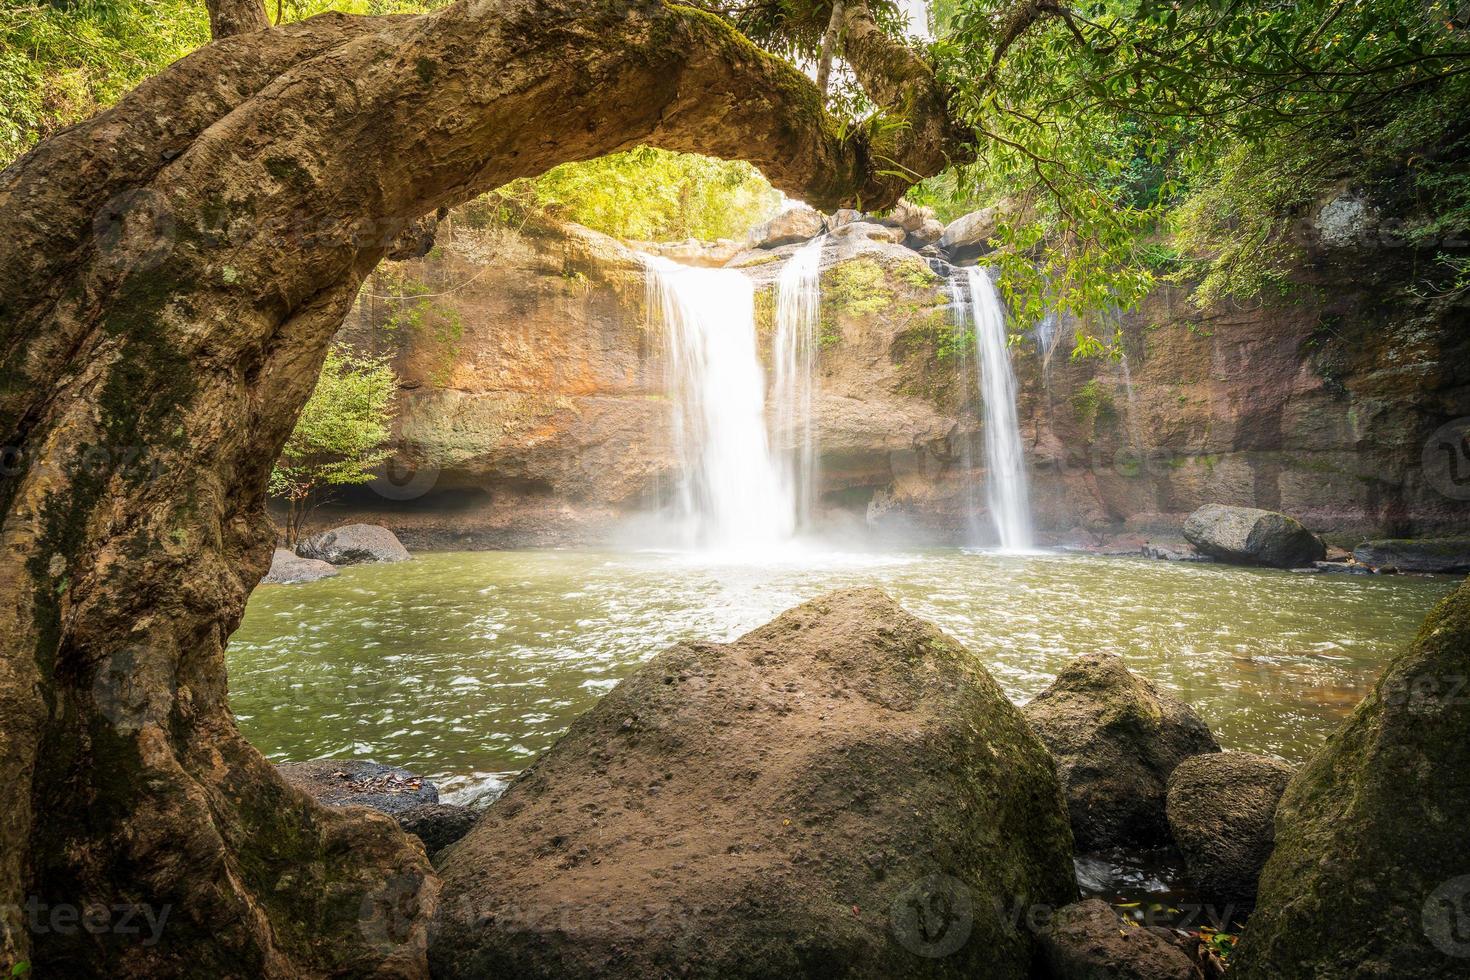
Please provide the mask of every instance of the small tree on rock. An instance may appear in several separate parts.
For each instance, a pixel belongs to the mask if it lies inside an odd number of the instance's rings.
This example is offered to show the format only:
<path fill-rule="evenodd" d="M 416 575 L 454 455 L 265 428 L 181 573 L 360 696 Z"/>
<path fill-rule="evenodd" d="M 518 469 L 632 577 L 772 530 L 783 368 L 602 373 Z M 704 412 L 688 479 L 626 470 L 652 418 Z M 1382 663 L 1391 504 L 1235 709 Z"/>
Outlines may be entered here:
<path fill-rule="evenodd" d="M 304 408 L 272 472 L 269 490 L 287 503 L 286 545 L 294 548 L 309 517 L 335 487 L 366 483 L 374 478 L 374 469 L 392 453 L 382 447 L 389 435 L 396 378 L 386 359 L 328 352 L 316 388 Z"/>

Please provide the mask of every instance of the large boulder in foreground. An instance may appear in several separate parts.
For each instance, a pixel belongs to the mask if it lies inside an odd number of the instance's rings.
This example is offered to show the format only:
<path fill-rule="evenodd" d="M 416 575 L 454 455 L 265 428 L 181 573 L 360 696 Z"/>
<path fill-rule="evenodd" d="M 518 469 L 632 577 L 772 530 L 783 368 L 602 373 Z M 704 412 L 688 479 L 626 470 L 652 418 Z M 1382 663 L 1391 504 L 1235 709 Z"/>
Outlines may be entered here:
<path fill-rule="evenodd" d="M 333 565 L 347 565 L 376 562 L 396 562 L 409 560 L 411 556 L 393 532 L 381 526 L 365 524 L 352 524 L 333 529 L 318 535 L 306 538 L 299 542 L 296 551 L 299 556 L 327 562 Z"/>
<path fill-rule="evenodd" d="M 1257 980 L 1282 977 L 1391 977 L 1402 980 L 1470 974 L 1470 849 L 1464 844 L 1470 823 L 1470 604 L 1469 581 L 1433 610 L 1410 648 L 1392 660 L 1364 702 L 1290 782 L 1277 808 L 1275 849 L 1261 877 L 1257 907 L 1233 960 L 1231 976 Z"/>
<path fill-rule="evenodd" d="M 1470 573 L 1470 537 L 1442 539 L 1388 539 L 1365 541 L 1354 549 L 1353 556 L 1359 563 L 1376 568 L 1392 567 L 1402 572 L 1431 573 Z"/>
<path fill-rule="evenodd" d="M 1186 953 L 1149 929 L 1123 921 L 1107 903 L 1098 899 L 1089 899 L 1060 909 L 1038 933 L 1041 949 L 1042 976 L 1049 980 L 1203 980 L 1202 972 Z"/>
<path fill-rule="evenodd" d="M 279 548 L 274 551 L 270 567 L 266 575 L 261 579 L 261 584 L 291 584 L 315 581 L 340 574 L 335 566 L 327 562 L 309 558 L 303 558 L 286 549 Z"/>
<path fill-rule="evenodd" d="M 655 657 L 608 694 L 489 808 L 467 837 L 440 855 L 445 907 L 430 951 L 438 977 L 969 977 L 1026 978 L 1035 948 L 1023 917 L 1031 902 L 1062 906 L 1076 897 L 1066 812 L 1050 757 L 971 652 L 876 589 L 839 591 L 805 604 L 729 644 L 684 642 Z"/>
<path fill-rule="evenodd" d="M 1196 510 L 1186 519 L 1183 529 L 1184 538 L 1201 551 L 1226 561 L 1282 568 L 1309 567 L 1325 558 L 1326 548 L 1324 542 L 1294 519 L 1284 514 L 1256 508 L 1215 505 L 1206 505 Z"/>
<path fill-rule="evenodd" d="M 1219 747 L 1203 720 L 1187 705 L 1130 672 L 1117 655 L 1088 654 L 1067 665 L 1047 688 L 1021 710 L 1056 759 L 1078 850 L 1089 851 L 1124 845 L 1156 847 L 1169 841 L 1165 807 L 1168 777 L 1182 760 L 1198 754 L 1219 752 Z"/>
<path fill-rule="evenodd" d="M 1183 858 L 1190 879 L 1201 894 L 1212 903 L 1248 908 L 1254 903 L 1259 875 L 1274 846 L 1274 817 L 1278 801 L 1294 771 L 1288 764 L 1268 757 L 1239 752 L 1223 752 L 1192 757 L 1178 764 L 1169 780 L 1166 812 L 1172 836 Z"/>

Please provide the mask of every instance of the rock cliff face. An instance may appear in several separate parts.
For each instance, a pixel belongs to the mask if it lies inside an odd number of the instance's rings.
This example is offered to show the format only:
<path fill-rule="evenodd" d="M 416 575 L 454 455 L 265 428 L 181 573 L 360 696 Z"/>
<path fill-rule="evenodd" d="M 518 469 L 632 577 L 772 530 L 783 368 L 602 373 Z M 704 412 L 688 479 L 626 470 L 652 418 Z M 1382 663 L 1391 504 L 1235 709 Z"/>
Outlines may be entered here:
<path fill-rule="evenodd" d="M 1195 311 L 1180 287 L 1161 288 L 1121 323 L 1122 359 L 1070 359 L 1070 325 L 1043 324 L 1013 352 L 1037 526 L 1054 540 L 1093 540 L 1108 534 L 1176 535 L 1184 517 L 1204 503 L 1281 509 L 1332 540 L 1447 533 L 1470 525 L 1470 480 L 1454 485 L 1454 468 L 1424 469 L 1437 429 L 1470 415 L 1470 300 L 1414 298 L 1409 256 L 1319 234 L 1293 296 L 1250 308 Z M 404 381 L 390 477 L 343 499 L 340 510 L 393 527 L 412 546 L 488 547 L 596 542 L 613 538 L 623 518 L 649 508 L 673 487 L 675 474 L 661 330 L 648 315 L 642 264 L 630 247 L 586 229 L 533 224 L 513 230 L 471 210 L 457 212 L 441 225 L 437 246 L 424 258 L 384 265 L 369 282 L 341 340 L 391 354 Z M 970 533 L 965 514 L 985 499 L 972 490 L 984 477 L 971 337 L 956 331 L 943 264 L 909 249 L 901 229 L 850 219 L 833 229 L 823 260 L 820 393 L 815 406 L 825 506 L 831 515 L 883 532 L 949 541 Z M 763 350 L 774 326 L 774 279 L 799 242 L 768 248 L 649 246 L 680 260 L 742 268 L 755 280 Z"/>

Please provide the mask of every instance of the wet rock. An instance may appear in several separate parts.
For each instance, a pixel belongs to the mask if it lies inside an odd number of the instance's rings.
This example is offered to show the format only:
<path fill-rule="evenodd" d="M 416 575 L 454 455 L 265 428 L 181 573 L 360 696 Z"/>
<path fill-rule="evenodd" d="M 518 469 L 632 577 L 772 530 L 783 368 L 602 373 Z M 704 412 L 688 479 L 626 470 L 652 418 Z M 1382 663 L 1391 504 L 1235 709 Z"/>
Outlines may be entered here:
<path fill-rule="evenodd" d="M 1353 556 L 1360 563 L 1376 568 L 1390 567 L 1402 572 L 1429 573 L 1470 573 L 1470 537 L 1437 539 L 1388 539 L 1365 541 L 1354 549 Z"/>
<path fill-rule="evenodd" d="M 1175 548 L 1156 544 L 1144 544 L 1140 552 L 1143 557 L 1157 560 L 1195 562 L 1208 562 L 1213 560 L 1210 556 L 1201 554 L 1190 547 Z"/>
<path fill-rule="evenodd" d="M 1319 538 L 1290 516 L 1267 510 L 1211 504 L 1204 506 L 1193 512 L 1185 522 L 1183 532 L 1186 540 L 1204 552 L 1226 561 L 1283 568 L 1309 567 L 1325 558 L 1325 545 Z"/>
<path fill-rule="evenodd" d="M 438 803 L 438 792 L 433 783 L 425 778 L 403 769 L 362 760 L 325 759 L 302 762 L 278 763 L 277 769 L 286 782 L 310 795 L 320 803 L 331 806 L 361 805 L 396 815 L 419 805 Z"/>
<path fill-rule="evenodd" d="M 1168 778 L 1179 763 L 1191 756 L 1220 751 L 1207 726 L 1189 706 L 1128 671 L 1120 657 L 1091 653 L 1068 664 L 1051 684 L 1021 710 L 1056 759 L 1078 851 L 1091 851 L 1119 845 L 1160 846 L 1169 840 L 1165 806 Z"/>
<path fill-rule="evenodd" d="M 655 657 L 610 692 L 496 801 L 464 839 L 440 856 L 444 909 L 430 954 L 436 976 L 744 977 L 840 976 L 1027 977 L 1035 944 L 1004 912 L 1020 903 L 1067 904 L 1076 896 L 1066 812 L 1050 757 L 974 656 L 933 626 L 910 616 L 881 591 L 868 589 L 835 592 L 802 605 L 730 644 L 684 642 Z"/>
<path fill-rule="evenodd" d="M 1464 976 L 1470 956 L 1464 917 L 1470 889 L 1470 850 L 1464 845 L 1470 814 L 1470 706 L 1465 683 L 1470 673 L 1470 585 L 1467 581 L 1430 613 L 1412 646 L 1391 660 L 1373 691 L 1290 782 L 1277 807 L 1275 848 L 1260 878 L 1257 906 L 1232 962 L 1231 976 L 1246 980 L 1288 977 L 1376 976 L 1407 980 Z"/>
<path fill-rule="evenodd" d="M 953 263 L 972 260 L 993 250 L 990 240 L 997 231 L 999 216 L 999 206 L 993 206 L 959 217 L 945 226 L 938 244 Z"/>
<path fill-rule="evenodd" d="M 1091 899 L 1061 908 L 1038 934 L 1047 980 L 1202 980 L 1204 975 L 1184 951 L 1151 930 L 1124 920 L 1104 901 Z"/>
<path fill-rule="evenodd" d="M 795 207 L 782 212 L 763 225 L 759 226 L 750 233 L 749 242 L 751 246 L 766 249 L 808 240 L 822 234 L 826 229 L 825 219 L 821 213 L 809 207 Z"/>
<path fill-rule="evenodd" d="M 853 222 L 866 220 L 866 216 L 861 212 L 854 209 L 843 208 L 838 210 L 827 219 L 828 228 L 833 231 Z"/>
<path fill-rule="evenodd" d="M 354 524 L 341 527 L 298 541 L 297 554 L 304 558 L 315 559 L 339 566 L 375 562 L 396 562 L 409 560 L 411 556 L 391 530 L 380 526 L 365 524 Z"/>
<path fill-rule="evenodd" d="M 426 852 L 431 859 L 441 850 L 461 839 L 466 835 L 480 814 L 467 806 L 439 803 L 422 803 L 396 813 L 396 818 L 402 829 L 417 836 L 424 842 Z"/>
<path fill-rule="evenodd" d="M 311 582 L 339 574 L 337 568 L 330 563 L 310 558 L 302 558 L 288 550 L 279 548 L 274 551 L 270 568 L 265 577 L 261 580 L 263 584 L 281 584 Z"/>
<path fill-rule="evenodd" d="M 1168 782 L 1167 813 L 1170 830 L 1193 884 L 1209 901 L 1247 908 L 1254 904 L 1259 875 L 1274 847 L 1274 815 L 1278 801 L 1294 771 L 1290 765 L 1272 758 L 1240 752 L 1225 752 L 1192 757 L 1178 764 Z"/>

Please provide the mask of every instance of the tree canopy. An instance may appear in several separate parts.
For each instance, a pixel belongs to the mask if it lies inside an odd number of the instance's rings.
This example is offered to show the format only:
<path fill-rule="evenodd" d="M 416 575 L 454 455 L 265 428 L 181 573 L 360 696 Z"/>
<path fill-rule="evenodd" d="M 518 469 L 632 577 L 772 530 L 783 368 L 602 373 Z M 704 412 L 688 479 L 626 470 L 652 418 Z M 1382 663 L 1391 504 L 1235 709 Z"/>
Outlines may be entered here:
<path fill-rule="evenodd" d="M 1465 288 L 1464 237 L 1470 222 L 1470 12 L 1448 0 L 1313 0 L 1288 6 L 1231 0 L 1103 0 L 1075 5 L 1035 0 L 933 0 L 928 4 L 933 38 L 914 50 L 902 9 L 891 0 L 846 5 L 828 0 L 693 0 L 764 48 L 811 69 L 833 37 L 844 51 L 878 34 L 898 42 L 855 72 L 843 72 L 825 97 L 840 126 L 864 133 L 877 151 L 915 124 L 874 103 L 875 75 L 887 67 L 901 83 L 915 71 L 931 70 L 946 102 L 944 148 L 955 164 L 909 193 L 947 218 L 1000 201 L 1006 204 L 995 261 L 1023 320 L 1060 310 L 1087 317 L 1134 304 L 1162 275 L 1196 281 L 1201 304 L 1283 283 L 1294 253 L 1287 226 L 1300 206 L 1334 181 L 1350 180 L 1404 198 L 1405 212 L 1395 235 L 1437 257 L 1427 276 L 1430 289 Z M 14 7 L 0 14 L 0 160 L 11 158 L 43 135 L 94 111 L 207 38 L 208 21 L 198 4 L 181 0 L 79 0 L 73 4 Z M 750 166 L 642 150 L 601 160 L 564 165 L 512 189 L 514 196 L 606 232 L 632 238 L 719 237 L 738 233 L 765 215 L 773 195 Z M 265 7 L 273 21 L 294 21 L 331 9 L 373 14 L 427 11 L 442 0 L 274 0 Z M 1084 329 L 1080 350 L 1101 350 L 1104 340 Z"/>

